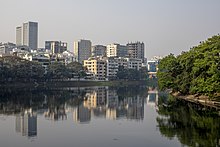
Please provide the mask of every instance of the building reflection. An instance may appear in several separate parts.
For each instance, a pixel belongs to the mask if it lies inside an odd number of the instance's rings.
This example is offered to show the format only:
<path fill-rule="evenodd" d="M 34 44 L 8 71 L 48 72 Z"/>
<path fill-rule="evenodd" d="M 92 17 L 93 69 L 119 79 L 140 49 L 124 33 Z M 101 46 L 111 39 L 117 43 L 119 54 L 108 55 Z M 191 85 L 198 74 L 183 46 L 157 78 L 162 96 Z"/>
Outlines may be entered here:
<path fill-rule="evenodd" d="M 67 118 L 67 116 L 66 111 L 64 107 L 54 107 L 52 108 L 47 108 L 49 109 L 45 112 L 44 113 L 45 118 L 49 119 L 50 120 L 56 121 L 61 120 L 66 120 Z"/>
<path fill-rule="evenodd" d="M 32 112 L 32 110 L 28 110 L 28 111 L 23 112 L 25 113 L 21 113 L 17 115 L 16 116 L 15 122 L 16 120 L 15 128 L 17 133 L 21 133 L 22 136 L 25 136 L 29 138 L 33 138 L 37 136 L 37 114 Z"/>
<path fill-rule="evenodd" d="M 7 93 L 2 96 L 7 102 L 3 99 L 0 102 L 1 105 L 0 110 L 0 114 L 8 115 L 12 115 L 16 114 L 16 132 L 20 133 L 24 136 L 31 137 L 37 136 L 37 114 L 44 117 L 46 119 L 52 121 L 62 121 L 67 120 L 69 115 L 72 114 L 73 122 L 82 124 L 91 123 L 92 118 L 97 119 L 102 118 L 110 120 L 115 120 L 122 119 L 140 121 L 144 119 L 144 101 L 147 96 L 147 103 L 148 105 L 152 104 L 156 102 L 158 98 L 158 92 L 151 88 L 149 90 L 149 95 L 144 94 L 140 94 L 140 91 L 147 93 L 146 87 L 143 89 L 139 89 L 135 87 L 129 88 L 115 88 L 104 86 L 102 87 L 76 87 L 69 89 L 57 89 L 49 91 L 39 93 L 39 91 L 26 93 L 26 94 L 18 91 L 16 94 L 12 93 Z M 8 94 L 11 97 L 7 97 Z"/>
<path fill-rule="evenodd" d="M 136 97 L 129 98 L 127 104 L 126 102 L 126 107 L 125 107 L 127 111 L 127 118 L 130 119 L 143 120 L 144 116 L 144 99 L 138 96 Z"/>
<path fill-rule="evenodd" d="M 82 105 L 77 106 L 74 110 L 73 108 L 73 118 L 74 122 L 81 123 L 89 123 L 91 119 L 91 110 L 87 108 Z"/>
<path fill-rule="evenodd" d="M 112 120 L 121 119 L 123 118 L 131 120 L 143 120 L 144 116 L 144 98 L 139 96 L 128 97 L 124 97 L 119 100 L 119 96 L 117 94 L 117 90 L 113 89 L 109 89 L 108 87 L 99 87 L 88 91 L 84 99 L 83 105 L 79 107 L 83 107 L 89 110 L 90 111 L 80 111 L 86 113 L 90 112 L 92 117 L 101 117 Z M 79 115 L 88 116 L 88 114 L 74 112 L 74 119 L 76 118 L 75 114 Z M 75 109 L 79 111 L 79 108 Z M 77 117 L 80 118 L 80 116 Z"/>
<path fill-rule="evenodd" d="M 159 93 L 157 89 L 158 88 L 150 87 L 148 89 L 147 104 L 148 106 L 152 106 L 157 108 L 158 104 Z"/>

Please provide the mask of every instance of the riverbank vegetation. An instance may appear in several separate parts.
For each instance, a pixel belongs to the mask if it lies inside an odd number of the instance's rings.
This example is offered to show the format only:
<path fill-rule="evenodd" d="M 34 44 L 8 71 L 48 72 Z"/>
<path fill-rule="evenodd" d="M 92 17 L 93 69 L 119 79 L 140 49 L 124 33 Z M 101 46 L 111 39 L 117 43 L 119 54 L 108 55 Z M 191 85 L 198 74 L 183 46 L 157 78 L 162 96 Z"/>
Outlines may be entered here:
<path fill-rule="evenodd" d="M 218 98 L 220 94 L 220 35 L 216 35 L 203 42 L 199 45 L 192 48 L 188 52 L 183 52 L 179 55 L 175 57 L 172 53 L 161 60 L 159 66 L 159 70 L 157 74 L 158 78 L 158 83 L 161 89 L 172 89 L 172 91 L 179 92 L 185 95 L 191 94 L 196 95 L 196 94 L 201 95 L 207 95 Z"/>
<path fill-rule="evenodd" d="M 38 85 L 42 83 L 49 85 L 63 85 L 78 86 L 87 85 L 89 86 L 97 84 L 98 85 L 106 85 L 111 86 L 116 84 L 123 85 L 123 83 L 128 83 L 131 81 L 135 82 L 136 81 L 142 81 L 147 79 L 147 69 L 143 68 L 139 70 L 135 69 L 125 69 L 124 67 L 120 67 L 117 75 L 114 79 L 109 82 L 95 80 L 95 77 L 91 77 L 91 73 L 89 76 L 87 75 L 88 71 L 83 65 L 77 62 L 74 62 L 67 65 L 59 62 L 53 62 L 46 66 L 42 66 L 42 64 L 35 62 L 30 61 L 14 56 L 8 56 L 4 57 L 0 57 L 0 86 L 5 85 L 23 85 L 21 84 L 29 85 Z"/>

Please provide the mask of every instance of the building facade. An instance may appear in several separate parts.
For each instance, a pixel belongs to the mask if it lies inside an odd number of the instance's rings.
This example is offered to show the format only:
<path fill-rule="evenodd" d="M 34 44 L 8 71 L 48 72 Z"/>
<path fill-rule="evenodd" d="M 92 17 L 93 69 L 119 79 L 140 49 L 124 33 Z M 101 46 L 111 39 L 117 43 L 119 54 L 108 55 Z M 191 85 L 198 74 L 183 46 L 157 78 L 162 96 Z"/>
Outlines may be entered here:
<path fill-rule="evenodd" d="M 127 51 L 127 46 L 122 45 L 118 44 L 110 44 L 108 45 L 107 46 L 107 52 L 106 50 L 107 54 L 107 57 L 124 57 L 128 55 L 128 51 L 127 53 L 128 49 Z"/>
<path fill-rule="evenodd" d="M 128 52 L 128 56 L 131 58 L 135 58 L 142 59 L 142 62 L 144 62 L 145 47 L 144 43 L 138 42 L 134 43 L 128 43 L 127 46 Z"/>
<path fill-rule="evenodd" d="M 116 79 L 119 66 L 117 62 L 114 58 L 107 58 L 106 61 L 106 76 L 107 80 L 112 80 Z"/>
<path fill-rule="evenodd" d="M 79 63 L 83 63 L 83 61 L 89 59 L 87 58 L 91 57 L 91 46 L 92 44 L 90 40 L 78 40 L 80 41 L 75 41 L 74 44 L 74 54 L 76 57 Z"/>
<path fill-rule="evenodd" d="M 132 58 L 128 58 L 118 57 L 120 58 L 115 58 L 115 59 L 118 64 L 118 66 L 122 66 L 127 69 L 135 69 L 140 70 L 142 66 L 142 59 Z"/>
<path fill-rule="evenodd" d="M 45 41 L 45 49 L 51 51 L 52 54 L 64 53 L 62 52 L 67 51 L 67 43 L 66 42 L 56 41 Z"/>
<path fill-rule="evenodd" d="M 27 46 L 31 49 L 37 49 L 38 47 L 38 23 L 36 22 L 26 22 L 28 23 L 23 23 L 23 26 L 20 26 L 16 27 L 16 44 L 17 46 L 21 46 L 23 45 Z"/>
<path fill-rule="evenodd" d="M 23 35 L 22 33 L 23 38 L 22 38 L 23 40 L 23 44 L 21 45 L 25 45 L 28 46 L 32 49 L 37 49 L 38 47 L 38 23 L 36 22 L 26 22 L 28 23 L 23 23 Z"/>
<path fill-rule="evenodd" d="M 20 26 L 18 27 L 16 27 L 16 45 L 19 46 L 23 45 L 23 40 L 22 37 L 23 39 L 22 34 L 22 27 Z"/>
<path fill-rule="evenodd" d="M 131 58 L 127 58 L 127 68 L 129 69 L 133 69 L 140 70 L 142 66 L 142 59 Z"/>
<path fill-rule="evenodd" d="M 15 48 L 16 48 L 16 45 L 12 43 L 3 43 L 5 44 L 0 44 L 0 55 L 9 55 L 11 51 Z"/>
<path fill-rule="evenodd" d="M 86 67 L 89 72 L 94 73 L 96 80 L 106 80 L 106 61 L 104 59 L 100 58 L 89 58 L 88 60 L 84 60 L 84 64 L 83 62 L 84 67 Z"/>
<path fill-rule="evenodd" d="M 92 46 L 92 48 L 91 52 L 93 57 L 100 56 L 106 56 L 106 46 L 100 45 L 94 45 L 96 46 Z"/>

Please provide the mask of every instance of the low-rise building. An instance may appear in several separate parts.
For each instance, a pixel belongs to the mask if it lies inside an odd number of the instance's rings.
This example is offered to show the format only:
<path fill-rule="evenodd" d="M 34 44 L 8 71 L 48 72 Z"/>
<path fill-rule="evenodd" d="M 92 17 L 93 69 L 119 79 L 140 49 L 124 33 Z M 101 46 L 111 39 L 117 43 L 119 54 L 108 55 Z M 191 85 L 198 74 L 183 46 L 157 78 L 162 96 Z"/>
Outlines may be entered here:
<path fill-rule="evenodd" d="M 68 51 L 64 51 L 63 53 L 59 54 L 58 55 L 59 58 L 63 58 L 65 62 L 65 66 L 66 65 L 70 63 L 75 62 L 77 61 L 76 57 L 72 52 Z"/>
<path fill-rule="evenodd" d="M 15 48 L 16 48 L 16 45 L 13 43 L 7 42 L 9 43 L 7 43 L 2 44 L 1 42 L 0 47 L 0 55 L 9 55 L 11 51 Z"/>
<path fill-rule="evenodd" d="M 106 61 L 106 76 L 107 80 L 112 80 L 116 79 L 119 65 L 118 65 L 117 61 L 113 58 L 107 58 Z"/>
<path fill-rule="evenodd" d="M 84 64 L 83 64 L 87 69 L 90 72 L 94 73 L 96 81 L 97 80 L 113 80 L 117 78 L 117 73 L 120 65 L 127 69 L 135 69 L 140 70 L 142 67 L 142 59 L 129 58 L 125 58 L 119 57 L 120 58 L 109 57 L 111 58 L 105 57 L 93 57 L 86 60 L 84 60 Z"/>
<path fill-rule="evenodd" d="M 118 57 L 120 58 L 115 58 L 115 59 L 118 64 L 118 66 L 123 66 L 124 68 L 131 69 L 135 69 L 140 70 L 142 66 L 142 59 L 134 58 L 128 58 Z"/>
<path fill-rule="evenodd" d="M 127 65 L 128 63 L 127 68 L 131 69 L 135 69 L 140 70 L 142 66 L 142 59 L 132 58 L 127 58 L 127 63 L 128 61 Z"/>
<path fill-rule="evenodd" d="M 84 67 L 86 67 L 88 71 L 94 73 L 95 75 L 96 80 L 106 80 L 106 61 L 102 58 L 97 57 L 95 58 L 89 58 L 88 60 L 84 60 L 84 64 L 83 62 Z"/>

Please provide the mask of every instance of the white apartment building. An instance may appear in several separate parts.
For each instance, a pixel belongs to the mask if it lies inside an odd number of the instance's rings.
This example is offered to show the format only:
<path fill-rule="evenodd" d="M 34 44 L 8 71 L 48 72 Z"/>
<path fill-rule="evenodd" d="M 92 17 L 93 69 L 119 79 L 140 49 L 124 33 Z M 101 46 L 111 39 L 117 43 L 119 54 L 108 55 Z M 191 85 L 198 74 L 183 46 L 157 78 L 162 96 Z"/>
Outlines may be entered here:
<path fill-rule="evenodd" d="M 124 68 L 131 69 L 135 69 L 140 70 L 142 66 L 142 59 L 130 58 L 126 58 L 118 57 L 120 58 L 115 58 L 115 59 L 118 64 L 118 66 L 123 66 Z"/>
<path fill-rule="evenodd" d="M 73 52 L 77 59 L 79 63 L 83 63 L 83 61 L 89 59 L 87 58 L 91 57 L 91 46 L 92 44 L 90 40 L 78 40 L 80 41 L 75 41 L 74 44 L 74 52 Z"/>
<path fill-rule="evenodd" d="M 112 80 L 116 78 L 117 76 L 118 68 L 119 66 L 117 62 L 114 58 L 107 58 L 106 61 L 106 76 L 107 80 Z"/>
<path fill-rule="evenodd" d="M 68 51 L 64 51 L 63 53 L 59 54 L 58 55 L 59 58 L 63 58 L 65 61 L 65 65 L 70 64 L 68 63 L 76 62 L 76 58 L 72 52 Z"/>
<path fill-rule="evenodd" d="M 16 48 L 16 45 L 12 43 L 11 43 L 7 42 L 9 43 L 0 44 L 0 55 L 9 55 L 11 51 L 15 48 Z"/>
<path fill-rule="evenodd" d="M 110 57 L 112 58 L 102 57 L 92 57 L 87 60 L 84 60 L 84 67 L 86 67 L 88 71 L 94 74 L 95 75 L 95 79 L 100 80 L 112 80 L 116 78 L 119 67 L 120 66 L 124 66 L 124 68 L 129 69 L 135 69 L 140 70 L 142 67 L 142 59 L 128 58 L 121 58 L 123 57 L 116 58 Z"/>
<path fill-rule="evenodd" d="M 130 69 L 135 69 L 140 70 L 142 66 L 142 59 L 128 58 L 127 57 L 128 62 L 127 60 L 127 68 Z"/>
<path fill-rule="evenodd" d="M 113 58 L 109 58 L 103 57 L 105 58 L 99 57 L 95 57 L 97 58 L 89 58 L 88 60 L 84 60 L 84 66 L 87 67 L 88 71 L 94 73 L 95 76 L 97 80 L 112 80 L 116 78 L 118 70 L 119 65 L 118 65 L 117 61 Z"/>
<path fill-rule="evenodd" d="M 128 50 L 127 51 L 127 46 L 122 45 L 118 44 L 114 44 L 116 43 L 107 45 L 107 57 L 123 57 L 127 56 Z"/>
<path fill-rule="evenodd" d="M 128 58 L 120 57 L 114 59 L 117 61 L 118 65 L 118 66 L 122 66 L 126 68 L 127 68 L 128 64 L 127 60 L 128 62 Z"/>

